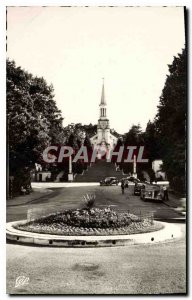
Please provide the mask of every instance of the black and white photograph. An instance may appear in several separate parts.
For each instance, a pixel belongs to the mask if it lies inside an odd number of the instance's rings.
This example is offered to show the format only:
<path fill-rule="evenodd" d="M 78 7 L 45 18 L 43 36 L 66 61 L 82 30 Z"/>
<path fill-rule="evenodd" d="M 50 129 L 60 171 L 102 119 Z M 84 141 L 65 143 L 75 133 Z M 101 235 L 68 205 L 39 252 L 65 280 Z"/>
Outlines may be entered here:
<path fill-rule="evenodd" d="M 6 293 L 12 295 L 186 295 L 188 290 L 187 283 L 186 227 L 187 223 L 187 104 L 187 75 L 188 65 L 187 24 L 188 8 L 184 6 L 46 6 L 39 2 L 38 6 L 6 6 L 6 128 L 7 143 L 6 252 Z"/>

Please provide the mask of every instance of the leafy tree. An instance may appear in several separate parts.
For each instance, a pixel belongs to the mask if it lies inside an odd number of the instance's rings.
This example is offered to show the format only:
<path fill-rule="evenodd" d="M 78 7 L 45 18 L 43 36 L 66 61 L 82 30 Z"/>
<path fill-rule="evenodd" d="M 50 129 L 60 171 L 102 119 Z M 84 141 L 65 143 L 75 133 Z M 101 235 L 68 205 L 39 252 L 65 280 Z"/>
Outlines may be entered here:
<path fill-rule="evenodd" d="M 140 145 L 144 143 L 143 136 L 143 135 L 140 124 L 136 125 L 132 125 L 132 126 L 129 131 L 125 134 L 124 135 L 124 141 L 125 145 L 134 146 Z"/>
<path fill-rule="evenodd" d="M 153 160 L 161 158 L 160 146 L 159 135 L 158 135 L 155 122 L 151 122 L 149 119 L 149 123 L 148 121 L 146 128 L 144 135 L 145 147 L 147 158 L 149 159 L 150 165 Z"/>
<path fill-rule="evenodd" d="M 169 73 L 170 73 L 167 77 L 164 88 L 161 95 L 156 118 L 156 125 L 157 131 L 160 137 L 161 146 L 163 161 L 164 170 L 166 171 L 168 178 L 173 186 L 181 191 L 185 191 L 185 170 L 186 156 L 185 152 L 186 144 L 186 106 L 187 84 L 186 50 L 183 49 L 182 53 L 175 57 L 174 58 L 173 62 L 169 67 Z"/>
<path fill-rule="evenodd" d="M 67 146 L 69 146 L 73 148 L 73 149 L 77 149 L 78 150 L 81 144 L 80 139 L 79 141 L 78 136 L 73 133 L 71 133 L 67 142 Z"/>
<path fill-rule="evenodd" d="M 62 120 L 61 113 L 58 109 L 54 100 L 53 87 L 48 85 L 44 79 L 35 77 L 21 68 L 16 66 L 14 61 L 7 60 L 7 107 L 8 143 L 9 175 L 14 176 L 14 189 L 16 193 L 20 190 L 21 185 L 25 185 L 26 183 L 30 183 L 30 170 L 34 167 L 34 163 L 41 160 L 43 150 L 51 143 L 58 142 L 58 138 L 61 130 L 62 130 Z"/>
<path fill-rule="evenodd" d="M 92 148 L 91 142 L 89 137 L 87 134 L 84 141 L 84 144 L 83 145 L 87 147 L 87 149 L 91 150 Z"/>
<path fill-rule="evenodd" d="M 96 125 L 92 125 L 91 123 L 87 125 L 82 125 L 84 130 L 89 137 L 91 137 L 97 133 L 97 125 L 95 124 Z"/>

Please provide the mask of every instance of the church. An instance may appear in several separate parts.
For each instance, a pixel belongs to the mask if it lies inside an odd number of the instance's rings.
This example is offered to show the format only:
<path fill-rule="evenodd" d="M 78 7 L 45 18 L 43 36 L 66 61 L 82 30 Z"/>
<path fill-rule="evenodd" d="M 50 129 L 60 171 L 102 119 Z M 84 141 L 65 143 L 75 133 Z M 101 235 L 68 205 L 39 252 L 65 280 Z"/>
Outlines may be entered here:
<path fill-rule="evenodd" d="M 107 117 L 107 105 L 105 97 L 104 80 L 103 81 L 101 97 L 101 101 L 99 106 L 100 108 L 100 116 L 98 121 L 97 130 L 97 134 L 90 138 L 92 146 L 95 148 L 100 147 L 105 147 L 108 149 L 113 149 L 115 146 L 117 142 L 117 137 L 115 137 L 112 133 L 111 135 L 110 128 L 109 120 Z"/>

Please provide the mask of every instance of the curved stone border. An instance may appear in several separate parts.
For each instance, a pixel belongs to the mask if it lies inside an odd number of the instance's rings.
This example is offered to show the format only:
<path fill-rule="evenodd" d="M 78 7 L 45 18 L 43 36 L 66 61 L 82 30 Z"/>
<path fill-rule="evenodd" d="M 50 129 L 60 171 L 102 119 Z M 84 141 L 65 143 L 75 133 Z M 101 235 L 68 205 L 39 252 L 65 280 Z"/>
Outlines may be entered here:
<path fill-rule="evenodd" d="M 154 222 L 163 224 L 164 228 L 158 231 L 147 233 L 136 234 L 128 235 L 100 236 L 63 236 L 47 234 L 42 234 L 22 231 L 14 228 L 13 226 L 17 224 L 22 224 L 26 222 L 26 221 L 11 222 L 7 223 L 6 232 L 6 236 L 8 240 L 24 244 L 32 244 L 45 246 L 58 247 L 99 247 L 122 246 L 126 246 L 136 244 L 143 244 L 163 242 L 177 238 L 181 238 L 182 234 L 180 227 L 176 225 L 170 223 L 160 222 L 154 221 Z"/>

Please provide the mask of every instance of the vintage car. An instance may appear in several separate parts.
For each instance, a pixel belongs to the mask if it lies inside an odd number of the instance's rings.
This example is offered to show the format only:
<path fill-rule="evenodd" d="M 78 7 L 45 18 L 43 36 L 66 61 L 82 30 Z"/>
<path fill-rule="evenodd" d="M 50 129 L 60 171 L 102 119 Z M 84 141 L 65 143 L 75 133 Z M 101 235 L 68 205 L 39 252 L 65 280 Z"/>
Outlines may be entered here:
<path fill-rule="evenodd" d="M 134 177 L 135 176 L 129 176 L 125 178 L 123 178 L 119 181 L 127 181 L 128 180 L 130 182 L 137 183 L 141 181 L 139 179 Z"/>
<path fill-rule="evenodd" d="M 145 183 L 141 182 L 136 182 L 134 188 L 134 195 L 140 195 L 141 193 L 141 189 L 145 188 Z"/>
<path fill-rule="evenodd" d="M 163 191 L 162 187 L 159 186 L 155 184 L 145 184 L 145 187 L 141 189 L 140 196 L 141 199 L 145 201 L 145 200 L 162 201 L 163 201 Z"/>
<path fill-rule="evenodd" d="M 103 186 L 104 185 L 108 186 L 113 185 L 118 185 L 119 182 L 117 178 L 115 177 L 106 177 L 105 179 L 100 181 L 100 185 Z"/>
<path fill-rule="evenodd" d="M 136 183 L 140 182 L 141 181 L 137 178 L 133 176 L 130 176 L 126 178 L 131 182 Z"/>

